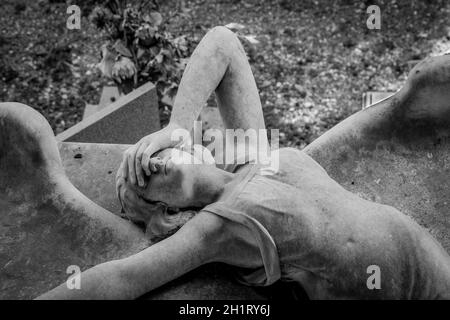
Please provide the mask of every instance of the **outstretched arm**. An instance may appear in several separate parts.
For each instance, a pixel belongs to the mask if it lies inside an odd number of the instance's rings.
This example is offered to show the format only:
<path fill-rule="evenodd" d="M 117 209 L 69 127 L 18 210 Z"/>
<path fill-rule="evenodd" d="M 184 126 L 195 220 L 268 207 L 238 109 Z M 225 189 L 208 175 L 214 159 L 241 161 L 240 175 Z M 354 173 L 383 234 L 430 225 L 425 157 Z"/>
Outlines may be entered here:
<path fill-rule="evenodd" d="M 201 213 L 196 216 L 172 236 L 136 254 L 124 259 L 103 263 L 85 271 L 81 275 L 81 282 L 80 289 L 69 289 L 65 283 L 46 293 L 36 299 L 134 299 L 206 263 L 212 262 L 218 259 L 220 243 L 224 236 L 221 230 L 222 219 L 207 213 Z"/>

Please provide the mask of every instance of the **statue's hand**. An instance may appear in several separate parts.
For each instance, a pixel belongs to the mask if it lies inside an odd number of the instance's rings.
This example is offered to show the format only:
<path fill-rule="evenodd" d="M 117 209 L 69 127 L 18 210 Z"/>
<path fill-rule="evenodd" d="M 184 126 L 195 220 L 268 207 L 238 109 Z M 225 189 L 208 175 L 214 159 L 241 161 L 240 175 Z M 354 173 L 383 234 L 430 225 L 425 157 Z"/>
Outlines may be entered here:
<path fill-rule="evenodd" d="M 131 184 L 136 184 L 141 187 L 145 187 L 144 172 L 149 176 L 151 175 L 152 171 L 150 158 L 154 153 L 167 148 L 173 147 L 179 143 L 179 141 L 172 141 L 172 134 L 175 130 L 181 128 L 171 122 L 168 126 L 156 132 L 144 137 L 136 144 L 125 151 L 121 165 L 117 177 L 127 178 Z M 118 188 L 118 182 L 116 179 L 116 187 Z"/>

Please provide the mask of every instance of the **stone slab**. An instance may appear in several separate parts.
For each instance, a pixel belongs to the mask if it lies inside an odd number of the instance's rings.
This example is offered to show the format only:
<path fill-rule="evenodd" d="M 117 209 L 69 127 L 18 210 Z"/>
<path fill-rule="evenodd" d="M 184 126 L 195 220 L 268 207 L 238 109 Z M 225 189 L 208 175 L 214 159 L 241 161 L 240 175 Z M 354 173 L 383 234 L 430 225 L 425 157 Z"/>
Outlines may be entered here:
<path fill-rule="evenodd" d="M 116 195 L 115 186 L 115 177 L 122 158 L 122 153 L 131 145 L 119 144 L 104 144 L 63 142 L 58 144 L 63 166 L 66 173 L 69 179 L 74 185 L 78 189 L 84 194 L 88 196 L 92 201 L 111 212 L 115 214 L 119 214 L 121 210 L 121 206 Z"/>
<path fill-rule="evenodd" d="M 160 129 L 160 124 L 158 102 L 156 88 L 153 84 L 147 83 L 121 98 L 107 107 L 93 114 L 57 136 L 58 141 L 75 142 L 106 143 L 134 144 L 144 136 L 156 131 Z"/>

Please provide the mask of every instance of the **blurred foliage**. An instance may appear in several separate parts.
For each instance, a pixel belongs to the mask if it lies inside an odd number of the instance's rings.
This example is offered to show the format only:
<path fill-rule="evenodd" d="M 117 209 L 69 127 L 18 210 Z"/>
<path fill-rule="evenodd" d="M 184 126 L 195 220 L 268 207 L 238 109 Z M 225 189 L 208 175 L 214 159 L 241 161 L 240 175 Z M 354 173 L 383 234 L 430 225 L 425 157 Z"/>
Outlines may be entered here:
<path fill-rule="evenodd" d="M 156 0 L 129 1 L 107 0 L 102 4 L 95 7 L 90 15 L 90 21 L 99 29 L 106 32 L 108 41 L 102 48 L 102 60 L 99 67 L 103 74 L 117 82 L 122 91 L 126 93 L 148 81 L 153 82 L 157 88 L 159 99 L 161 104 L 171 101 L 176 93 L 179 83 L 192 49 L 196 45 L 187 36 L 183 35 L 176 37 L 167 30 L 166 26 L 170 18 L 164 19 L 159 11 L 159 5 Z M 179 11 L 177 15 L 187 15 L 185 11 Z"/>
<path fill-rule="evenodd" d="M 215 26 L 233 24 L 248 54 L 260 94 L 267 127 L 280 130 L 280 145 L 302 148 L 337 123 L 361 108 L 361 95 L 367 91 L 395 91 L 401 87 L 414 61 L 444 52 L 450 48 L 450 0 L 372 0 L 368 1 L 332 0 L 166 0 L 160 2 L 159 8 L 155 10 L 150 7 L 137 18 L 139 27 L 145 14 L 156 11 L 163 17 L 157 31 L 171 40 L 185 36 L 188 43 L 186 56 L 209 29 Z M 96 28 L 87 18 L 96 6 L 105 4 L 105 0 L 71 0 L 70 4 L 78 4 L 82 10 L 81 30 L 66 29 L 67 0 L 1 0 L 0 5 L 0 101 L 18 101 L 34 107 L 45 116 L 57 134 L 80 121 L 86 103 L 97 104 L 103 87 L 112 83 L 96 67 L 101 59 L 102 44 L 108 39 L 110 51 L 121 56 L 126 67 L 122 75 L 131 74 L 134 69 L 129 67 L 125 56 L 135 64 L 134 58 L 116 45 L 117 40 L 126 43 L 125 47 L 137 55 L 141 40 L 131 32 L 137 26 L 129 25 L 130 36 L 137 40 L 124 40 L 123 33 L 112 38 L 108 30 Z M 369 30 L 366 26 L 367 15 L 366 8 L 374 3 L 381 7 L 381 30 Z M 163 45 L 151 55 L 136 64 L 137 75 L 161 52 Z M 162 124 L 166 124 L 171 110 L 162 104 L 160 111 Z M 179 74 L 169 68 L 169 77 L 177 85 Z M 140 0 L 129 1 L 133 7 L 138 5 Z M 183 58 L 176 55 L 174 60 L 181 63 Z M 163 54 L 163 61 L 171 61 Z"/>

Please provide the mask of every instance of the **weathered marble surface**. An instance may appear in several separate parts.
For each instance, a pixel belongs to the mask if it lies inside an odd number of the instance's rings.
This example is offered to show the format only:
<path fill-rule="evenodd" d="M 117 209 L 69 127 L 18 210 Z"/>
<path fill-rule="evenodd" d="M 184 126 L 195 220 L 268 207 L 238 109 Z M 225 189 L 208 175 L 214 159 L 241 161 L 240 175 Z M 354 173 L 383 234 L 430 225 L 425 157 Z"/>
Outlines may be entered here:
<path fill-rule="evenodd" d="M 81 192 L 89 197 L 94 202 L 115 214 L 119 214 L 121 207 L 116 195 L 115 186 L 115 175 L 122 158 L 122 153 L 130 145 L 74 143 L 60 143 L 59 148 L 64 169 L 69 179 Z M 225 271 L 224 267 L 218 264 L 204 267 L 189 274 L 145 296 L 149 299 L 264 299 L 274 294 L 272 290 L 258 290 L 240 285 L 230 279 L 230 272 Z"/>
<path fill-rule="evenodd" d="M 150 245 L 140 229 L 96 204 L 74 187 L 67 177 L 77 182 L 84 193 L 99 203 L 118 213 L 112 176 L 120 162 L 123 145 L 61 144 L 61 152 L 65 165 L 64 169 L 54 136 L 48 123 L 38 112 L 22 104 L 5 103 L 0 105 L 0 299 L 32 299 L 67 280 L 66 268 L 71 265 L 77 265 L 83 270 L 102 262 L 127 256 L 137 252 Z M 240 285 L 230 279 L 230 274 L 220 265 L 210 265 L 202 268 L 149 294 L 145 298 L 154 299 L 262 299 L 272 294 L 267 290 L 260 292 L 252 288 Z"/>
<path fill-rule="evenodd" d="M 66 280 L 65 268 L 71 264 L 79 264 L 83 269 L 105 260 L 118 258 L 135 252 L 148 245 L 140 230 L 94 203 L 95 202 L 115 213 L 119 211 L 114 192 L 114 177 L 124 145 L 60 144 L 62 162 L 50 127 L 42 116 L 30 108 L 16 104 L 0 104 L 0 298 L 31 298 Z M 395 206 L 430 231 L 446 249 L 450 252 L 450 160 L 450 56 L 443 56 L 424 61 L 415 67 L 403 89 L 390 98 L 353 115 L 323 135 L 304 150 L 321 164 L 343 186 L 365 198 Z M 215 265 L 207 267 L 186 276 L 152 293 L 147 298 L 260 298 L 276 295 L 274 288 L 263 291 L 241 286 L 231 281 L 228 274 Z M 63 163 L 68 177 L 64 174 Z M 69 180 L 82 191 L 76 189 Z"/>
<path fill-rule="evenodd" d="M 11 103 L 0 104 L 0 299 L 13 298 L 33 298 L 66 279 L 66 269 L 70 264 L 86 268 L 107 260 L 123 257 L 140 250 L 148 245 L 141 231 L 136 227 L 95 204 L 73 186 L 64 173 L 55 138 L 50 127 L 45 118 L 33 109 L 24 105 Z"/>
<path fill-rule="evenodd" d="M 347 189 L 367 199 L 393 206 L 413 218 L 421 225 L 428 229 L 450 254 L 450 55 L 444 55 L 422 61 L 411 70 L 407 81 L 400 91 L 393 96 L 349 117 L 310 144 L 304 150 L 323 166 L 331 176 Z"/>

